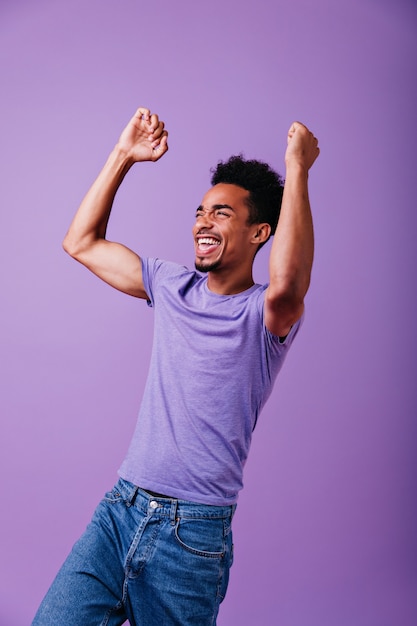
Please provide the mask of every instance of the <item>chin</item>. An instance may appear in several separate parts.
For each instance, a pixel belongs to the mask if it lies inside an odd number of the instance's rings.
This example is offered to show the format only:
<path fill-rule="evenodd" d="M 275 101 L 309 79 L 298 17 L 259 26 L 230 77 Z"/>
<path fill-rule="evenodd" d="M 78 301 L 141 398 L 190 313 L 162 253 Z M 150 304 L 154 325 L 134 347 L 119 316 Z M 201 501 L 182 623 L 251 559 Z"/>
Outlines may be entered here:
<path fill-rule="evenodd" d="M 213 271 L 219 268 L 221 264 L 221 260 L 220 259 L 216 261 L 212 262 L 205 262 L 207 263 L 202 262 L 197 258 L 195 261 L 195 266 L 196 270 L 200 272 L 205 273 L 212 271 Z"/>

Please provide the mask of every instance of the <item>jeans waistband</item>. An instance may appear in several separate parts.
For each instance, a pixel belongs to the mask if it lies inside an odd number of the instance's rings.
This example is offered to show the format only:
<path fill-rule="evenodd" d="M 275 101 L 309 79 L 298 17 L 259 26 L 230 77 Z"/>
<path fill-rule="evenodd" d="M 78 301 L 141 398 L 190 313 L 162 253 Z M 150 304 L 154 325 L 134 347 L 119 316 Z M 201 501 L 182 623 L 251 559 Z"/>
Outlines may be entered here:
<path fill-rule="evenodd" d="M 153 495 L 124 479 L 119 478 L 116 487 L 120 494 L 126 502 L 128 506 L 133 506 L 142 510 L 145 514 L 151 509 L 159 515 L 172 517 L 175 511 L 175 517 L 188 518 L 212 518 L 223 519 L 232 518 L 236 508 L 236 504 L 221 506 L 203 504 L 167 497 Z"/>

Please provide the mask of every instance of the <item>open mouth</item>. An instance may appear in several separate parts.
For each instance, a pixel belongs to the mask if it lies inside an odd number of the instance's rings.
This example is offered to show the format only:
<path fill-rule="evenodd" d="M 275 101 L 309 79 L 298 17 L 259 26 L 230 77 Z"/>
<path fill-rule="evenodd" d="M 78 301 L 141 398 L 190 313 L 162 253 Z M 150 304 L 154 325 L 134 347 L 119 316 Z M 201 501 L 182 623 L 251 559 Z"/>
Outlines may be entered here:
<path fill-rule="evenodd" d="M 208 254 L 216 250 L 220 245 L 220 240 L 215 237 L 211 236 L 203 235 L 205 236 L 197 236 L 196 240 L 197 246 L 197 252 L 203 254 Z"/>

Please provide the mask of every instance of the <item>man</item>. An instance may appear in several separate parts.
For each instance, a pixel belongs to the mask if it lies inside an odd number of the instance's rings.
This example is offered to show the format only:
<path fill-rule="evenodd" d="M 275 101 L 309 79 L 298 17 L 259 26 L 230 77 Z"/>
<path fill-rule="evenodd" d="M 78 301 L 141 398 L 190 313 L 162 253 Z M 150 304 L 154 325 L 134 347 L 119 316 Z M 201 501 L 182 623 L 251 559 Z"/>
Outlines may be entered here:
<path fill-rule="evenodd" d="M 134 162 L 159 160 L 169 148 L 164 123 L 146 108 L 139 108 L 128 124 L 103 169 L 81 203 L 64 241 L 65 250 L 106 282 L 125 293 L 147 300 L 155 311 L 155 337 L 149 373 L 136 429 L 116 487 L 101 501 L 87 530 L 75 545 L 44 600 L 34 620 L 34 625 L 75 626 L 130 624 L 149 626 L 214 626 L 220 603 L 225 596 L 232 559 L 231 523 L 254 426 L 300 324 L 304 308 L 303 301 L 309 285 L 313 254 L 313 232 L 307 186 L 308 172 L 319 153 L 316 137 L 303 125 L 295 121 L 289 130 L 286 154 L 286 183 L 282 194 L 282 179 L 265 164 L 236 157 L 217 165 L 211 187 L 198 207 L 193 231 L 197 272 L 157 259 L 142 259 L 124 246 L 105 239 L 109 215 L 118 188 Z M 268 286 L 254 285 L 252 273 L 253 257 L 274 231 L 280 216 L 270 254 Z"/>

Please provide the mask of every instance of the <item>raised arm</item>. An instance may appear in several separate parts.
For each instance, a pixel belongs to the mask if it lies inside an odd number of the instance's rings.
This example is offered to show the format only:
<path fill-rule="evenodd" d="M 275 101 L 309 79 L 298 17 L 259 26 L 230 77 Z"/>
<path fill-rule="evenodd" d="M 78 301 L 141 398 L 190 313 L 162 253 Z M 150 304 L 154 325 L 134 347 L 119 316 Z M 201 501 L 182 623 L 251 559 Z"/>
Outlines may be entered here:
<path fill-rule="evenodd" d="M 72 222 L 63 242 L 65 251 L 110 285 L 130 295 L 143 298 L 147 297 L 143 284 L 140 257 L 124 245 L 109 241 L 105 238 L 107 226 L 115 195 L 125 176 L 134 163 L 144 161 L 156 161 L 164 155 L 168 148 L 167 141 L 167 132 L 158 117 L 145 108 L 139 108 L 123 132 L 102 170 L 84 198 Z"/>
<path fill-rule="evenodd" d="M 294 122 L 289 129 L 288 142 L 285 158 L 286 166 L 286 176 L 281 211 L 271 251 L 269 265 L 270 282 L 265 297 L 265 322 L 267 327 L 273 334 L 283 337 L 287 335 L 292 326 L 302 315 L 304 308 L 304 298 L 309 286 L 313 258 L 314 244 L 312 219 L 308 191 L 308 172 L 319 154 L 318 141 L 302 123 Z"/>

